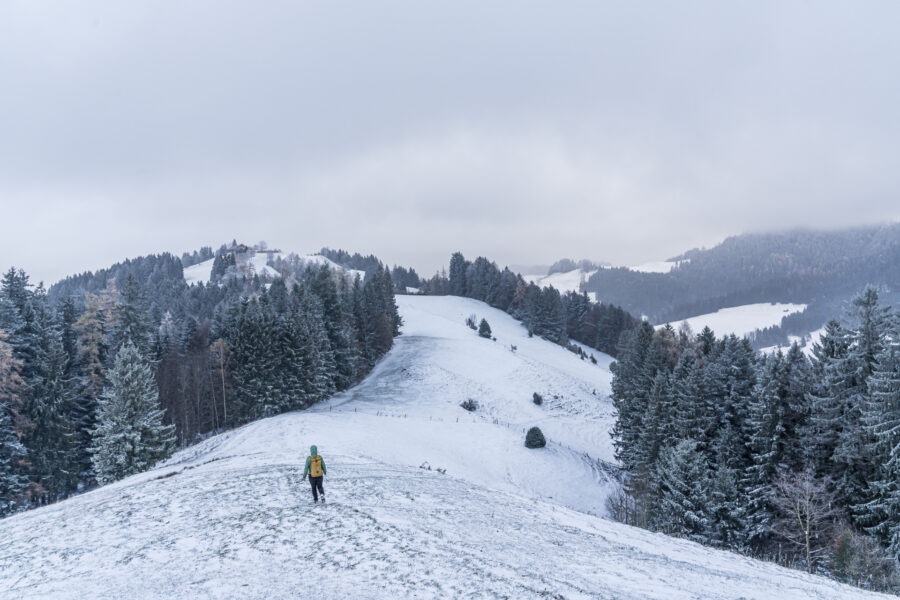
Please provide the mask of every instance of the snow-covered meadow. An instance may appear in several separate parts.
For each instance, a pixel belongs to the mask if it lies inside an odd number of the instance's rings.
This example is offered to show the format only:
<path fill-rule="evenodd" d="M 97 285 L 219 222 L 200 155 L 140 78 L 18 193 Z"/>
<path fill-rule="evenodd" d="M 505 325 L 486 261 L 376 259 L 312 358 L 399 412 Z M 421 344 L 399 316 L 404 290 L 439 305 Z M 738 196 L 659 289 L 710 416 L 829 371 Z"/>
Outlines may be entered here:
<path fill-rule="evenodd" d="M 806 309 L 806 304 L 772 303 L 758 303 L 720 309 L 715 312 L 691 317 L 670 323 L 677 331 L 685 322 L 695 334 L 707 326 L 720 337 L 732 334 L 742 337 L 759 329 L 763 329 L 780 324 L 784 317 L 794 313 L 801 312 Z"/>
<path fill-rule="evenodd" d="M 609 401 L 610 357 L 597 354 L 597 366 L 547 341 L 527 337 L 523 328 L 507 315 L 476 301 L 453 297 L 397 297 L 405 324 L 394 348 L 361 385 L 312 409 L 262 420 L 185 449 L 157 468 L 71 499 L 0 521 L 0 595 L 4 598 L 662 598 L 880 598 L 831 581 L 608 521 L 602 517 L 604 500 L 612 486 L 603 464 L 613 456 L 608 432 L 615 416 Z M 315 442 L 326 459 L 326 505 L 313 506 L 300 476 L 307 447 Z M 546 448 L 531 451 L 523 447 L 524 428 L 539 424 L 550 442 Z M 489 321 L 497 341 L 480 338 L 463 323 L 471 313 Z M 457 405 L 470 397 L 481 406 L 472 414 Z M 534 391 L 544 396 L 542 407 L 531 403 Z"/>

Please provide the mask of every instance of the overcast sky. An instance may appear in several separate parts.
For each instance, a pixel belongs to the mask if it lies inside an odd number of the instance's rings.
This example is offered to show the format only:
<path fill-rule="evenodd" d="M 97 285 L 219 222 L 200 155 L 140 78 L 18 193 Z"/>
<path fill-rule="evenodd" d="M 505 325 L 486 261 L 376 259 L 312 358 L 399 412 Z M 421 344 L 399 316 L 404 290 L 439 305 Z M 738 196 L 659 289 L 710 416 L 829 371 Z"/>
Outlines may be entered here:
<path fill-rule="evenodd" d="M 741 232 L 797 226 L 832 227 L 900 219 L 900 2 L 571 2 L 211 1 L 48 2 L 4 0 L 0 13 L 0 267 L 13 264 L 50 283 L 63 276 L 150 252 L 191 250 L 237 238 L 304 253 L 328 245 L 366 253 L 431 274 L 458 248 L 471 258 L 483 253 L 501 264 L 548 263 L 565 256 L 631 264 L 664 258 Z"/>

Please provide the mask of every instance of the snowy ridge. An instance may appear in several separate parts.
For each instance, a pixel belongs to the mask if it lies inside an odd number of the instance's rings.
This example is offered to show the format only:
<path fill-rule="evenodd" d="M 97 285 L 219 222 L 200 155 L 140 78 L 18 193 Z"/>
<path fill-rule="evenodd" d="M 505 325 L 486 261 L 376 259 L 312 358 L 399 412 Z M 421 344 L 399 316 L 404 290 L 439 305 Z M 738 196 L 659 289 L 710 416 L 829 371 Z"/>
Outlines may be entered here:
<path fill-rule="evenodd" d="M 650 598 L 843 599 L 880 597 L 824 579 L 611 522 L 590 513 L 600 513 L 609 484 L 599 460 L 611 458 L 608 356 L 599 355 L 596 366 L 549 342 L 530 338 L 510 316 L 472 300 L 450 297 L 397 297 L 406 325 L 394 348 L 361 385 L 312 410 L 262 420 L 188 448 L 154 469 L 72 499 L 0 520 L 0 588 L 3 598 L 456 598 Z M 308 485 L 298 480 L 309 444 L 317 443 L 327 462 L 326 505 L 310 506 Z M 550 440 L 547 449 L 525 450 L 522 428 L 538 423 Z M 480 338 L 462 322 L 472 312 L 489 320 L 497 342 Z M 471 396 L 482 408 L 467 414 L 457 404 Z M 545 395 L 541 408 L 530 402 L 534 390 Z"/>

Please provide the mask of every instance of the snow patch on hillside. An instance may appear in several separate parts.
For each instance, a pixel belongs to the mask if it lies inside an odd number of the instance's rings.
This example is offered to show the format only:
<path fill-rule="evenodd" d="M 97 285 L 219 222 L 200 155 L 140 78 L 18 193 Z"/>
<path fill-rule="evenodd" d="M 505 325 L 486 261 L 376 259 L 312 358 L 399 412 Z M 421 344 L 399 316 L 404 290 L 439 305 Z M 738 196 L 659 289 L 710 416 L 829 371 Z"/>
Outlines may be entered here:
<path fill-rule="evenodd" d="M 696 316 L 670 323 L 677 331 L 685 321 L 695 333 L 699 333 L 706 325 L 721 337 L 732 333 L 740 337 L 747 335 L 758 329 L 762 329 L 780 324 L 783 317 L 805 310 L 806 304 L 759 303 L 721 309 L 715 312 Z M 656 327 L 663 327 L 663 323 Z"/>
<path fill-rule="evenodd" d="M 206 284 L 210 281 L 212 269 L 214 263 L 214 259 L 210 259 L 183 269 L 185 281 L 189 285 L 200 283 Z"/>

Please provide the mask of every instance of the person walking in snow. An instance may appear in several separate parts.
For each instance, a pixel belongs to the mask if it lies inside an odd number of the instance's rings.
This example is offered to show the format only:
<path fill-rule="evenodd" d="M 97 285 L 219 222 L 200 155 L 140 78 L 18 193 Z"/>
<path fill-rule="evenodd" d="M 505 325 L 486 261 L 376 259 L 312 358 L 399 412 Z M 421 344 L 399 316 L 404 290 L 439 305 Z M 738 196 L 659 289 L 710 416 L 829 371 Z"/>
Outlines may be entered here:
<path fill-rule="evenodd" d="M 310 446 L 310 456 L 307 457 L 303 476 L 304 481 L 309 474 L 309 480 L 311 485 L 314 503 L 318 503 L 320 494 L 322 503 L 326 502 L 323 485 L 323 476 L 327 473 L 325 463 L 322 456 L 318 454 L 316 445 Z"/>

